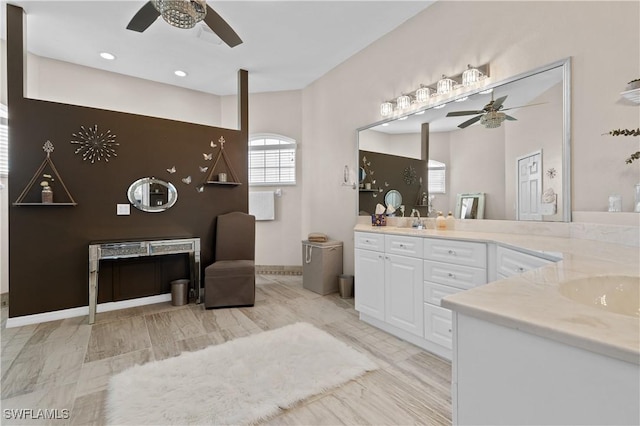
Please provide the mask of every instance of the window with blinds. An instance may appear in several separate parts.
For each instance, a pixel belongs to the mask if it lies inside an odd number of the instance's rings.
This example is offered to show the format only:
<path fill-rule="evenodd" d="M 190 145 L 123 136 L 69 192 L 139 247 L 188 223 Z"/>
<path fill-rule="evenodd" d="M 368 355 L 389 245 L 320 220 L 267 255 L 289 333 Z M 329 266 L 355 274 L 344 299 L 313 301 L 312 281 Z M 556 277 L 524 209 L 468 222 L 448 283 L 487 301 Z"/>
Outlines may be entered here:
<path fill-rule="evenodd" d="M 8 117 L 7 106 L 0 104 L 0 176 L 4 177 L 8 176 Z"/>
<path fill-rule="evenodd" d="M 446 166 L 444 163 L 433 160 L 428 160 L 428 192 L 431 194 L 435 193 L 439 193 L 443 194 L 446 193 Z"/>
<path fill-rule="evenodd" d="M 249 185 L 281 185 L 285 184 L 296 185 L 296 141 L 292 139 L 279 135 L 255 135 L 250 138 L 249 145 Z"/>

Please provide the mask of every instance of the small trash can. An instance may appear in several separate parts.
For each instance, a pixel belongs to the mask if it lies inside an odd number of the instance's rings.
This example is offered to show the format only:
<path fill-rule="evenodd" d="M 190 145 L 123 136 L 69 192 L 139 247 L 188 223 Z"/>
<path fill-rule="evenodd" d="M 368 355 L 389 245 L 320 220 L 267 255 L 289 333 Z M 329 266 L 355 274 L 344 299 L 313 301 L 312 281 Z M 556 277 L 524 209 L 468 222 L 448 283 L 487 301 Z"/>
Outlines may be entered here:
<path fill-rule="evenodd" d="M 354 280 L 353 282 L 354 277 L 350 275 L 339 275 L 338 279 L 339 289 L 339 293 L 341 298 L 353 298 L 353 290 Z"/>
<path fill-rule="evenodd" d="M 178 279 L 180 280 L 171 281 L 171 302 L 173 306 L 181 306 L 187 304 L 188 302 L 189 279 Z"/>

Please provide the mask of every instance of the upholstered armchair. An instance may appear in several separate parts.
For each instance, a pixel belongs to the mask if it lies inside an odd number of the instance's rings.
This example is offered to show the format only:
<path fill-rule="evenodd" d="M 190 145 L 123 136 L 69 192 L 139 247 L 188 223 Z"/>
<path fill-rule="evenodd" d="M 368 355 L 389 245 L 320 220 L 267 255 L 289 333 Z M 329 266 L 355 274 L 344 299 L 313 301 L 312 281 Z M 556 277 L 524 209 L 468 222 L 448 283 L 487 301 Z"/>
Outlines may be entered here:
<path fill-rule="evenodd" d="M 255 216 L 240 212 L 233 212 L 218 216 L 216 225 L 215 262 L 204 269 L 205 308 L 213 308 L 243 306 L 253 306 L 255 302 Z"/>

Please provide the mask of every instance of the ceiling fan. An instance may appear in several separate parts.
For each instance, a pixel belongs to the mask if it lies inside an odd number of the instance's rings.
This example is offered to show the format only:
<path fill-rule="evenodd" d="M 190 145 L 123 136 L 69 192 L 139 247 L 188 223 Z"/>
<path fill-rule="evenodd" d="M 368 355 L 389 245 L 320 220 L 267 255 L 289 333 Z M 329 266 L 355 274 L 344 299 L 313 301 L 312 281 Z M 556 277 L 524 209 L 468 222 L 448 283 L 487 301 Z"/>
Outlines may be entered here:
<path fill-rule="evenodd" d="M 451 117 L 480 114 L 458 125 L 459 128 L 465 128 L 479 121 L 487 128 L 498 128 L 504 120 L 516 121 L 517 119 L 501 112 L 518 107 L 503 109 L 503 104 L 507 97 L 506 95 L 495 100 L 493 98 L 493 92 L 492 94 L 492 99 L 482 110 L 470 111 L 457 111 L 448 113 L 446 117 Z"/>
<path fill-rule="evenodd" d="M 127 26 L 127 29 L 139 32 L 144 32 L 160 15 L 168 23 L 179 28 L 192 28 L 199 22 L 204 20 L 205 24 L 224 42 L 231 48 L 242 43 L 242 40 L 226 21 L 207 4 L 205 0 L 150 0 L 136 13 Z"/>

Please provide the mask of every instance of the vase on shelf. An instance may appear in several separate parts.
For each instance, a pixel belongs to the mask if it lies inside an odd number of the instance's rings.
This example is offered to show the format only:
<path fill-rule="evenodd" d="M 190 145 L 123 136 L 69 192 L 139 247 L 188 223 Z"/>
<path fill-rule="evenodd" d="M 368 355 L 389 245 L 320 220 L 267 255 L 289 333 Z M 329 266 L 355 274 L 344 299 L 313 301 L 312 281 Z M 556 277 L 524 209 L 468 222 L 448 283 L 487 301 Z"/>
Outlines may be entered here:
<path fill-rule="evenodd" d="M 46 204 L 53 203 L 53 193 L 51 187 L 47 186 L 43 186 L 43 188 L 41 194 L 41 200 L 43 204 Z"/>

